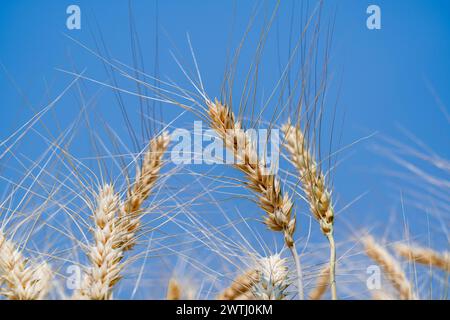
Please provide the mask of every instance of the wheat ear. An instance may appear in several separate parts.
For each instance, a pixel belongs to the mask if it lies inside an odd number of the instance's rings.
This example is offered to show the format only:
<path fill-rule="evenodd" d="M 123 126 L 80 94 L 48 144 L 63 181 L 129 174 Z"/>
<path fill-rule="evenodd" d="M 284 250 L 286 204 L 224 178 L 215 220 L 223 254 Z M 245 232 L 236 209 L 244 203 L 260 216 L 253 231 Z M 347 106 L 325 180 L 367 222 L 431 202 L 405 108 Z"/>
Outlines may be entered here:
<path fill-rule="evenodd" d="M 166 296 L 166 300 L 180 300 L 182 295 L 182 289 L 180 285 L 176 279 L 172 278 L 169 280 L 168 287 Z"/>
<path fill-rule="evenodd" d="M 398 262 L 391 256 L 387 250 L 375 242 L 372 236 L 367 236 L 362 239 L 365 249 L 366 254 L 382 268 L 386 276 L 392 284 L 399 294 L 400 298 L 404 300 L 414 300 L 415 298 L 411 285 Z"/>
<path fill-rule="evenodd" d="M 233 152 L 236 158 L 234 166 L 245 174 L 248 181 L 246 184 L 249 189 L 258 195 L 258 205 L 267 213 L 264 222 L 269 229 L 274 231 L 283 233 L 285 242 L 292 254 L 296 265 L 298 276 L 298 287 L 300 299 L 303 299 L 303 288 L 301 267 L 293 238 L 296 225 L 296 217 L 292 215 L 292 202 L 288 195 L 282 193 L 280 181 L 267 167 L 264 159 L 260 159 L 253 141 L 249 135 L 245 133 L 240 122 L 235 120 L 234 114 L 229 107 L 217 101 L 213 102 L 208 100 L 207 102 L 209 116 L 212 128 L 217 132 L 224 142 L 226 147 Z"/>
<path fill-rule="evenodd" d="M 319 223 L 323 234 L 327 237 L 330 247 L 330 261 L 329 265 L 330 271 L 330 283 L 333 301 L 337 299 L 337 293 L 335 276 L 336 256 L 336 250 L 333 232 L 334 220 L 334 210 L 332 202 L 331 193 L 326 187 L 325 182 L 325 177 L 316 162 L 308 146 L 305 136 L 299 128 L 292 125 L 289 122 L 282 127 L 285 137 L 285 147 L 289 153 L 293 164 L 299 172 L 299 177 L 308 200 L 312 214 Z"/>
<path fill-rule="evenodd" d="M 424 248 L 415 246 L 410 246 L 402 244 L 398 244 L 393 247 L 399 255 L 409 260 L 422 264 L 431 266 L 442 269 L 448 273 L 450 272 L 450 252 L 440 253 L 436 252 L 428 248 Z"/>
<path fill-rule="evenodd" d="M 310 300 L 320 300 L 328 289 L 330 282 L 330 277 L 329 266 L 327 266 L 321 270 L 319 276 L 318 276 L 316 284 L 313 290 L 310 292 L 309 297 Z"/>
<path fill-rule="evenodd" d="M 249 295 L 252 296 L 251 289 L 254 284 L 259 280 L 259 275 L 258 271 L 254 269 L 255 270 L 250 270 L 236 277 L 230 287 L 227 288 L 221 293 L 217 296 L 217 300 L 237 300 L 242 299 L 249 300 L 245 298 Z"/>
<path fill-rule="evenodd" d="M 246 292 L 241 294 L 234 298 L 233 300 L 239 301 L 243 301 L 256 300 L 256 298 L 254 294 L 250 291 L 248 291 Z"/>
<path fill-rule="evenodd" d="M 96 207 L 93 213 L 94 226 L 93 228 L 94 242 L 89 248 L 88 254 L 91 264 L 91 266 L 82 282 L 81 287 L 75 298 L 81 299 L 100 300 L 107 300 L 112 298 L 112 290 L 114 286 L 120 279 L 120 273 L 122 269 L 123 248 L 120 244 L 123 239 L 123 230 L 120 228 L 118 214 L 120 207 L 119 198 L 111 185 L 107 184 L 100 189 L 96 198 L 97 202 Z"/>
<path fill-rule="evenodd" d="M 252 292 L 257 300 L 283 300 L 286 296 L 286 290 L 289 286 L 291 282 L 289 276 L 289 271 L 286 263 L 286 259 L 281 258 L 279 254 L 261 258 L 258 262 L 259 268 L 258 266 L 259 280 L 252 286 Z"/>
<path fill-rule="evenodd" d="M 121 226 L 124 230 L 125 241 L 122 245 L 125 251 L 129 250 L 135 246 L 135 236 L 141 225 L 142 204 L 149 196 L 159 176 L 163 163 L 163 157 L 168 147 L 170 140 L 170 134 L 166 131 L 151 140 L 141 165 L 137 170 L 134 184 L 129 189 L 127 193 L 127 197 L 120 212 L 120 220 Z"/>
<path fill-rule="evenodd" d="M 0 289 L 0 294 L 11 300 L 40 300 L 45 298 L 51 286 L 52 272 L 48 264 L 44 262 L 39 264 L 33 263 L 24 257 L 13 242 L 7 239 L 0 230 L 0 282 L 4 287 Z"/>
<path fill-rule="evenodd" d="M 372 300 L 394 300 L 394 298 L 392 296 L 385 292 L 380 290 L 376 290 L 372 292 Z"/>

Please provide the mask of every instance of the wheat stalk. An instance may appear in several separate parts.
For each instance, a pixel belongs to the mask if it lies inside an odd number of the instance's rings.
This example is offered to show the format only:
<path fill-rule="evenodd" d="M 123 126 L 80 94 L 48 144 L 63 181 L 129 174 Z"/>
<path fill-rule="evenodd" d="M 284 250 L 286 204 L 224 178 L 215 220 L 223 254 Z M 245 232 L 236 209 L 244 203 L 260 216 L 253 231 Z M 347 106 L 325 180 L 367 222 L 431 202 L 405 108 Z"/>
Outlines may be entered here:
<path fill-rule="evenodd" d="M 121 262 L 124 252 L 124 248 L 119 244 L 123 242 L 123 230 L 120 226 L 118 215 L 120 204 L 119 198 L 111 185 L 107 184 L 100 189 L 96 198 L 97 202 L 96 207 L 93 213 L 94 226 L 93 228 L 94 242 L 89 248 L 88 254 L 91 264 L 91 266 L 83 280 L 80 290 L 76 294 L 75 298 L 80 299 L 103 300 L 111 299 L 112 295 L 112 288 L 121 278 L 120 273 L 123 267 Z"/>
<path fill-rule="evenodd" d="M 310 293 L 309 296 L 310 300 L 320 300 L 328 289 L 330 282 L 330 277 L 329 266 L 327 266 L 321 270 L 314 288 Z"/>
<path fill-rule="evenodd" d="M 412 289 L 411 283 L 409 282 L 402 269 L 398 262 L 390 255 L 388 251 L 378 244 L 375 241 L 372 236 L 367 236 L 362 239 L 365 249 L 366 254 L 382 268 L 384 272 L 387 277 L 399 294 L 400 298 L 404 300 L 412 300 L 416 299 Z"/>
<path fill-rule="evenodd" d="M 231 285 L 220 293 L 217 298 L 219 300 L 249 300 L 244 297 L 249 295 L 252 296 L 251 289 L 255 283 L 259 280 L 259 274 L 256 269 L 252 269 L 236 277 Z"/>
<path fill-rule="evenodd" d="M 300 299 L 304 298 L 303 291 L 302 274 L 300 262 L 293 238 L 296 226 L 296 217 L 292 215 L 293 204 L 288 195 L 282 193 L 280 181 L 267 167 L 264 159 L 259 158 L 254 142 L 249 135 L 245 133 L 240 122 L 235 120 L 234 114 L 230 108 L 216 100 L 214 102 L 207 100 L 208 112 L 212 128 L 217 132 L 224 142 L 226 147 L 233 152 L 236 158 L 234 165 L 237 169 L 243 172 L 248 180 L 246 184 L 249 189 L 258 195 L 258 204 L 262 210 L 266 212 L 266 216 L 264 222 L 270 230 L 283 233 L 285 243 L 292 253 L 298 273 L 298 288 Z"/>
<path fill-rule="evenodd" d="M 334 219 L 334 210 L 332 202 L 331 193 L 326 187 L 325 182 L 325 177 L 316 162 L 308 146 L 305 136 L 299 128 L 292 125 L 289 122 L 282 127 L 285 137 L 285 146 L 290 154 L 292 162 L 298 171 L 301 182 L 309 203 L 311 211 L 315 219 L 319 222 L 322 233 L 327 237 L 330 245 L 330 261 L 329 265 L 330 271 L 330 284 L 332 292 L 332 299 L 337 300 L 337 293 L 335 276 L 336 258 L 336 251 L 333 233 Z"/>
<path fill-rule="evenodd" d="M 291 282 L 289 278 L 289 271 L 286 263 L 286 259 L 281 258 L 279 254 L 259 259 L 258 265 L 259 280 L 252 286 L 252 292 L 257 300 L 283 300 L 286 296 L 286 290 L 289 286 Z"/>
<path fill-rule="evenodd" d="M 45 298 L 51 286 L 52 276 L 52 272 L 48 264 L 45 262 L 39 264 L 33 263 L 24 257 L 13 242 L 7 239 L 0 230 L 0 282 L 4 287 L 0 289 L 0 294 L 11 300 L 39 300 Z"/>
<path fill-rule="evenodd" d="M 399 255 L 409 260 L 422 264 L 431 266 L 442 269 L 448 273 L 450 272 L 450 254 L 447 252 L 441 254 L 432 250 L 428 248 L 424 248 L 415 246 L 410 246 L 402 244 L 397 244 L 393 247 Z"/>
<path fill-rule="evenodd" d="M 139 229 L 141 224 L 142 204 L 149 196 L 159 176 L 160 171 L 163 165 L 163 157 L 168 147 L 170 140 L 170 134 L 166 131 L 154 138 L 150 141 L 149 146 L 141 165 L 137 170 L 134 184 L 128 190 L 126 199 L 120 212 L 120 222 L 121 226 L 124 230 L 124 243 L 122 245 L 125 251 L 129 250 L 135 246 L 135 234 Z"/>

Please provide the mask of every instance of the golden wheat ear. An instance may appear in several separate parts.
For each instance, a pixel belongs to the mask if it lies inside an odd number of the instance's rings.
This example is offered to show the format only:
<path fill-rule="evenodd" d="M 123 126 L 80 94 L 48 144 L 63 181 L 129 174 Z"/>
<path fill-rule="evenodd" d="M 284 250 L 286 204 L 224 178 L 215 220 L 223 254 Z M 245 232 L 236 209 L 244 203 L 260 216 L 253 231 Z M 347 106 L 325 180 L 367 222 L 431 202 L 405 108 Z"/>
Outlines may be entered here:
<path fill-rule="evenodd" d="M 412 300 L 416 299 L 411 284 L 407 278 L 398 262 L 390 255 L 388 251 L 376 242 L 373 237 L 367 236 L 362 239 L 363 246 L 364 245 L 366 254 L 381 267 L 388 280 L 389 280 L 398 293 L 401 299 L 406 300 Z"/>
<path fill-rule="evenodd" d="M 403 244 L 397 244 L 393 247 L 397 253 L 404 258 L 417 263 L 435 267 L 443 270 L 450 274 L 450 252 L 439 253 L 428 248 L 424 248 L 415 246 L 411 246 Z"/>
<path fill-rule="evenodd" d="M 269 229 L 279 232 L 283 232 L 286 245 L 291 248 L 294 242 L 293 237 L 295 229 L 295 218 L 291 214 L 293 205 L 289 197 L 283 194 L 279 180 L 266 168 L 264 159 L 259 158 L 254 143 L 241 127 L 240 123 L 235 121 L 234 113 L 226 106 L 217 101 L 215 103 L 208 101 L 208 112 L 210 119 L 212 128 L 217 132 L 224 142 L 226 147 L 235 155 L 236 159 L 234 166 L 245 174 L 248 181 L 246 184 L 249 189 L 258 195 L 258 205 L 266 212 L 265 223 Z"/>
<path fill-rule="evenodd" d="M 330 282 L 330 271 L 329 266 L 325 266 L 320 272 L 317 279 L 314 289 L 310 292 L 309 297 L 310 300 L 319 300 L 323 297 L 327 290 L 329 286 Z"/>
<path fill-rule="evenodd" d="M 218 300 L 249 300 L 249 297 L 254 297 L 251 291 L 252 286 L 257 282 L 259 278 L 259 274 L 257 270 L 250 270 L 236 277 L 230 286 L 221 292 L 217 297 Z"/>
<path fill-rule="evenodd" d="M 290 197 L 281 190 L 281 185 L 280 181 L 266 166 L 266 160 L 260 158 L 256 149 L 255 145 L 250 136 L 245 133 L 240 122 L 235 120 L 235 116 L 232 110 L 227 106 L 217 101 L 214 102 L 207 100 L 208 115 L 210 120 L 210 126 L 216 131 L 223 141 L 227 149 L 233 152 L 235 158 L 234 167 L 244 173 L 247 180 L 246 185 L 251 191 L 257 195 L 257 202 L 259 206 L 266 214 L 264 221 L 265 225 L 271 230 L 277 232 L 282 232 L 286 246 L 289 248 L 293 257 L 297 271 L 297 282 L 299 297 L 302 301 L 304 298 L 303 279 L 300 261 L 295 245 L 294 236 L 296 225 L 296 217 L 292 215 L 293 204 Z"/>
<path fill-rule="evenodd" d="M 50 266 L 45 262 L 38 264 L 31 261 L 25 258 L 13 242 L 7 239 L 1 230 L 0 233 L 0 284 L 4 284 L 0 290 L 0 294 L 11 300 L 38 300 L 45 299 L 51 287 L 51 283 L 53 276 Z"/>
<path fill-rule="evenodd" d="M 167 290 L 166 299 L 167 300 L 180 300 L 182 296 L 182 290 L 181 286 L 175 278 L 171 278 L 169 281 Z"/>
<path fill-rule="evenodd" d="M 319 222 L 322 233 L 327 237 L 330 245 L 330 261 L 329 265 L 330 273 L 330 283 L 333 301 L 337 299 L 337 293 L 335 276 L 336 260 L 336 251 L 334 237 L 334 210 L 330 190 L 326 187 L 325 178 L 309 148 L 307 141 L 303 132 L 299 128 L 292 125 L 288 122 L 282 127 L 285 137 L 285 147 L 290 155 L 291 161 L 298 171 L 300 180 L 310 206 L 310 210 L 315 219 Z"/>
<path fill-rule="evenodd" d="M 285 259 L 281 258 L 279 254 L 269 256 L 259 259 L 257 269 L 259 274 L 259 278 L 252 288 L 252 292 L 257 300 L 284 300 L 287 294 L 286 292 L 292 282 L 290 278 L 289 270 Z"/>
<path fill-rule="evenodd" d="M 385 292 L 381 290 L 376 290 L 372 292 L 372 299 L 375 300 L 395 300 L 392 296 Z"/>
<path fill-rule="evenodd" d="M 256 263 L 255 268 L 248 271 L 238 276 L 233 282 L 230 287 L 226 288 L 222 293 L 218 295 L 217 299 L 222 300 L 283 300 L 286 296 L 286 291 L 292 282 L 289 276 L 289 270 L 285 259 L 281 258 L 279 254 L 275 254 L 268 257 L 259 258 Z"/>
<path fill-rule="evenodd" d="M 163 159 L 170 142 L 170 134 L 165 130 L 162 134 L 152 139 L 150 142 L 141 165 L 137 169 L 134 184 L 128 190 L 126 198 L 119 213 L 121 226 L 124 230 L 125 236 L 127 237 L 122 245 L 125 251 L 132 249 L 136 243 L 135 235 L 139 229 L 141 224 L 142 206 L 144 202 L 150 195 L 160 175 L 160 171 L 164 164 Z"/>
<path fill-rule="evenodd" d="M 123 230 L 120 228 L 118 214 L 120 202 L 118 196 L 111 185 L 107 184 L 100 188 L 96 198 L 96 207 L 92 215 L 94 223 L 92 230 L 94 241 L 89 247 L 88 251 L 88 255 L 91 265 L 81 284 L 80 290 L 76 292 L 74 299 L 104 300 L 108 300 L 112 298 L 112 291 L 114 286 L 121 278 L 120 273 L 123 267 L 121 262 L 124 252 L 123 247 L 117 245 L 123 241 Z"/>

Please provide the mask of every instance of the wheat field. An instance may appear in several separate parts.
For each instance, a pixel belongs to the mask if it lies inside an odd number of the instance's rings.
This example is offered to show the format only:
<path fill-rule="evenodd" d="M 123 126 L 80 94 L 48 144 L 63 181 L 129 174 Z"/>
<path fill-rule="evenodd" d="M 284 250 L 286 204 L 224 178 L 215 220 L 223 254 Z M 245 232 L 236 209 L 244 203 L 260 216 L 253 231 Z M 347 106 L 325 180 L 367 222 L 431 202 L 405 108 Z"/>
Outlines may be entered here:
<path fill-rule="evenodd" d="M 143 3 L 123 4 L 129 13 L 123 18 L 129 28 L 123 34 L 110 25 L 105 29 L 91 25 L 92 42 L 67 31 L 62 37 L 71 48 L 66 63 L 53 69 L 63 78 L 47 96 L 43 107 L 26 109 L 31 112 L 0 139 L 1 188 L 0 209 L 0 297 L 6 300 L 99 300 L 126 299 L 191 300 L 448 300 L 450 261 L 449 241 L 450 183 L 449 145 L 435 144 L 444 139 L 449 123 L 429 145 L 413 132 L 397 128 L 397 135 L 378 134 L 378 128 L 359 130 L 357 124 L 345 121 L 347 116 L 340 103 L 341 70 L 335 63 L 335 45 L 344 31 L 334 25 L 340 18 L 339 11 L 322 0 L 285 2 L 279 1 L 256 2 L 251 11 L 240 11 L 238 4 L 231 17 L 203 16 L 206 21 L 238 21 L 229 42 L 210 36 L 202 24 L 203 38 L 196 35 L 198 25 L 192 24 L 192 33 L 182 23 L 193 23 L 189 17 L 180 21 L 183 41 L 173 41 L 157 15 L 152 21 L 154 37 L 139 37 L 138 26 L 147 21 L 138 13 Z M 370 181 L 381 182 L 392 203 L 368 197 Z M 127 43 L 126 50 L 115 55 L 103 33 Z M 85 56 L 84 65 L 75 63 L 77 56 Z M 378 157 L 376 167 L 364 161 Z M 168 54 L 160 63 L 158 49 Z M 216 58 L 210 49 L 223 53 Z M 370 154 L 355 162 L 364 151 Z M 89 29 L 83 19 L 82 32 Z M 223 71 L 217 75 L 216 65 Z M 167 64 L 167 71 L 158 70 Z"/>

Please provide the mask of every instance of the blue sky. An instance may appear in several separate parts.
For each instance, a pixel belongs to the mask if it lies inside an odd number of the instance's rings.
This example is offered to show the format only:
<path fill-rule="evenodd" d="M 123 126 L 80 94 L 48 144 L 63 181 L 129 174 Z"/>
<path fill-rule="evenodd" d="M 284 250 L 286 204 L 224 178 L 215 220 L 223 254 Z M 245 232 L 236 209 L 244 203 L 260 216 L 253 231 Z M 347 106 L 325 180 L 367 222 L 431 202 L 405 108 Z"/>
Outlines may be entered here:
<path fill-rule="evenodd" d="M 336 20 L 330 66 L 332 78 L 330 89 L 330 103 L 334 103 L 340 86 L 338 109 L 341 116 L 345 115 L 342 144 L 346 145 L 373 133 L 374 137 L 357 144 L 344 156 L 345 160 L 335 172 L 335 187 L 342 206 L 365 192 L 365 197 L 343 213 L 351 219 L 356 219 L 361 226 L 378 226 L 383 233 L 383 224 L 393 212 L 401 214 L 400 194 L 402 187 L 392 183 L 385 171 L 395 168 L 390 161 L 373 150 L 374 145 L 384 144 L 380 137 L 389 137 L 410 144 L 402 129 L 409 131 L 444 158 L 450 159 L 450 126 L 442 108 L 447 107 L 450 100 L 450 3 L 445 0 L 422 1 L 416 0 L 387 1 L 344 0 L 325 2 L 324 16 L 329 18 L 336 12 Z M 72 37 L 93 49 L 100 34 L 111 56 L 124 63 L 132 64 L 130 37 L 128 1 L 86 0 L 82 1 L 18 0 L 2 4 L 0 15 L 0 61 L 4 69 L 0 74 L 1 103 L 0 112 L 0 139 L 5 138 L 34 114 L 29 105 L 39 111 L 71 81 L 72 77 L 56 69 L 85 71 L 88 76 L 103 81 L 108 78 L 100 61 L 66 36 Z M 159 34 L 159 75 L 183 82 L 183 76 L 170 55 L 170 50 L 192 65 L 185 35 L 189 32 L 207 89 L 211 96 L 218 95 L 224 69 L 232 19 L 236 22 L 230 48 L 236 47 L 257 1 L 159 1 L 157 14 L 155 1 L 132 0 L 134 20 L 139 36 L 146 69 L 150 74 L 154 70 L 155 52 L 155 34 Z M 93 97 L 100 88 L 102 92 L 96 100 L 97 110 L 105 113 L 103 117 L 121 134 L 126 134 L 119 108 L 112 92 L 96 84 L 88 83 L 84 87 L 87 97 Z M 77 94 L 72 90 L 57 104 L 56 113 L 59 124 L 63 127 L 72 122 L 79 109 Z M 263 84 L 270 90 L 271 81 L 279 75 L 275 52 L 276 35 L 272 31 L 268 44 Z M 291 1 L 283 1 L 273 31 L 277 25 L 280 43 L 287 43 Z M 82 12 L 82 30 L 66 30 L 66 7 L 71 4 L 79 5 Z M 366 25 L 366 8 L 371 4 L 379 5 L 382 13 L 382 30 L 367 30 Z M 422 213 L 413 208 L 405 208 L 412 225 L 418 225 L 417 235 L 424 236 Z M 33 157 L 42 153 L 43 144 L 30 138 L 19 150 Z M 137 99 L 125 97 L 131 117 L 138 117 Z M 166 122 L 174 118 L 180 111 L 163 105 Z M 89 151 L 86 145 L 78 145 L 74 150 L 84 157 Z M 249 46 L 243 53 L 243 60 L 248 62 L 255 47 Z M 260 14 L 269 12 L 274 2 L 268 0 L 267 5 L 262 5 Z M 58 124 L 48 116 L 46 124 L 55 131 Z M 250 34 L 250 44 L 256 40 L 258 32 Z M 241 210 L 254 209 L 251 205 L 241 204 Z M 262 24 L 262 20 L 256 20 L 255 29 Z M 191 118 L 187 117 L 184 123 L 189 125 Z"/>

